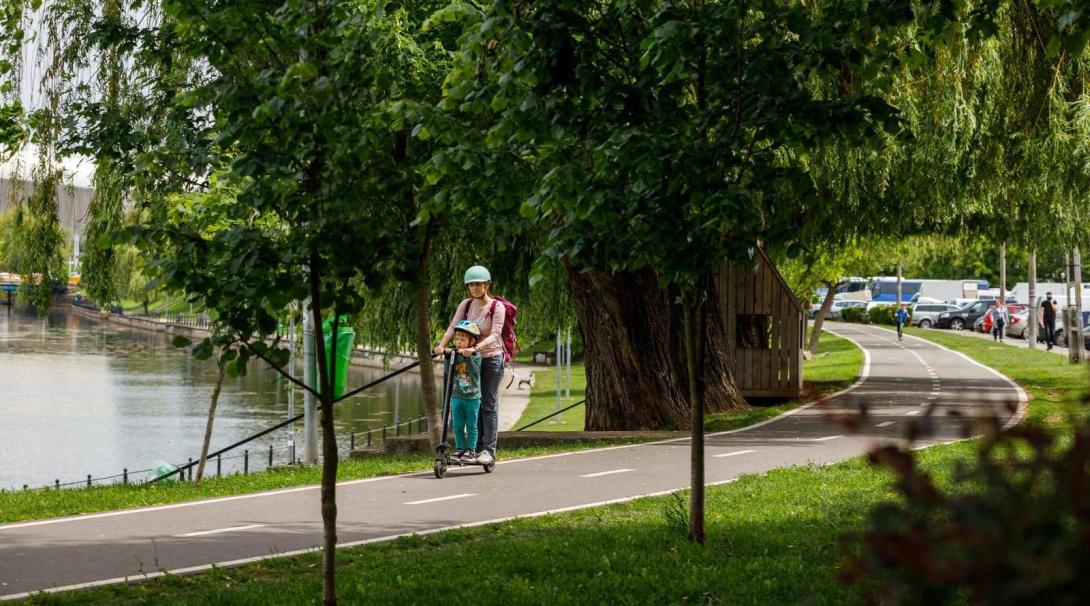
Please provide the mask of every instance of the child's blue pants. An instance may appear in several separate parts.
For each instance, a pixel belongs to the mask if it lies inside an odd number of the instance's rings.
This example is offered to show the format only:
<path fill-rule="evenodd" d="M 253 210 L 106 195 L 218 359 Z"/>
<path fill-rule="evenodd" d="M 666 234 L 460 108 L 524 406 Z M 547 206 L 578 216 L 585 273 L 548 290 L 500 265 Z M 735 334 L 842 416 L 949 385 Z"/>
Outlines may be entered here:
<path fill-rule="evenodd" d="M 478 438 L 478 417 L 480 406 L 480 398 L 466 399 L 468 398 L 451 397 L 451 408 L 454 432 L 456 450 L 475 449 Z"/>

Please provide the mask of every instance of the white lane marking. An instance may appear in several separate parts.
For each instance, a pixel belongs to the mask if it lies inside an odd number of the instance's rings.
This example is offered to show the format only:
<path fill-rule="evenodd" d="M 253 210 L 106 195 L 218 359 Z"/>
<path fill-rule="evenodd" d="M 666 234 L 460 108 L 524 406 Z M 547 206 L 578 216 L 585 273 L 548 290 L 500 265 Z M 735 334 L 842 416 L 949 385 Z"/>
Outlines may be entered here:
<path fill-rule="evenodd" d="M 844 437 L 841 435 L 831 435 L 833 436 L 828 436 L 820 438 L 815 439 L 812 441 L 828 441 Z"/>
<path fill-rule="evenodd" d="M 879 428 L 883 427 L 886 427 L 894 424 L 895 423 L 891 421 L 887 421 L 885 422 L 879 423 L 874 426 Z"/>
<path fill-rule="evenodd" d="M 717 458 L 721 458 L 747 454 L 754 453 L 757 451 L 755 450 L 744 450 L 738 451 L 733 452 L 714 455 Z"/>
<path fill-rule="evenodd" d="M 624 468 L 626 469 L 621 469 L 599 472 L 584 475 L 580 475 L 580 477 L 585 478 L 591 478 L 634 471 L 634 469 L 628 468 Z"/>
<path fill-rule="evenodd" d="M 460 494 L 414 501 L 404 503 L 404 505 L 418 505 L 431 503 L 476 496 L 476 493 L 464 493 Z"/>
<path fill-rule="evenodd" d="M 265 524 L 251 524 L 242 526 L 223 528 L 211 530 L 201 531 L 187 533 L 174 535 L 175 537 L 180 538 L 203 536 L 221 533 L 248 530 L 268 526 Z"/>
<path fill-rule="evenodd" d="M 906 416 L 914 416 L 920 414 L 920 411 L 916 410 L 912 410 L 905 413 Z"/>

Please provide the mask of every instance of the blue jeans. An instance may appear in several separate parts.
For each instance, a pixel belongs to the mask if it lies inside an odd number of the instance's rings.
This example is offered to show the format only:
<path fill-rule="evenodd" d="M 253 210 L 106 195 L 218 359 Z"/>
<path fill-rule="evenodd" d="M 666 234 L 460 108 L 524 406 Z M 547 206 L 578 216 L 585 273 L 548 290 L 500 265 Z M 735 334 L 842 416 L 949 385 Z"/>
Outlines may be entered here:
<path fill-rule="evenodd" d="M 482 395 L 478 423 L 479 435 L 476 449 L 478 453 L 486 449 L 495 457 L 497 444 L 498 426 L 498 396 L 499 386 L 503 376 L 503 355 L 493 357 L 483 358 L 481 369 L 481 389 Z"/>
<path fill-rule="evenodd" d="M 480 404 L 480 398 L 470 398 L 452 397 L 450 405 L 453 423 L 455 446 L 457 450 L 464 450 L 478 443 L 478 415 Z"/>

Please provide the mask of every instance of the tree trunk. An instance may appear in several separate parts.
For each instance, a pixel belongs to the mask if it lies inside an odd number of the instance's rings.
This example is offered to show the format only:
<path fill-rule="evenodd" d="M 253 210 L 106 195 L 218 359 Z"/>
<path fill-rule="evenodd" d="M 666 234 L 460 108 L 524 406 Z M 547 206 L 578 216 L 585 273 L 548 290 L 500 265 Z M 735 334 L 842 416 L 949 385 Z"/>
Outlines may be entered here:
<path fill-rule="evenodd" d="M 434 366 L 432 359 L 432 337 L 430 321 L 431 306 L 430 291 L 431 286 L 428 262 L 432 237 L 431 221 L 424 229 L 424 240 L 421 247 L 421 254 L 418 267 L 419 285 L 415 295 L 417 356 L 419 361 L 423 396 L 428 424 L 428 437 L 433 452 L 441 440 L 442 420 L 441 410 L 438 404 Z"/>
<path fill-rule="evenodd" d="M 703 294 L 698 292 L 694 300 L 687 301 L 683 311 L 687 366 L 688 394 L 691 406 L 691 471 L 689 540 L 703 544 L 705 536 L 704 527 L 705 494 L 704 453 L 704 365 L 702 359 L 704 340 L 701 336 L 703 332 L 707 303 Z M 701 289 L 706 293 L 709 289 L 705 287 Z"/>
<path fill-rule="evenodd" d="M 823 323 L 829 312 L 834 302 L 835 292 L 836 288 L 839 284 L 826 283 L 828 290 L 827 294 L 814 318 L 809 341 L 808 350 L 811 356 L 815 355 L 819 346 L 821 331 Z"/>
<path fill-rule="evenodd" d="M 658 286 L 654 272 L 580 272 L 569 267 L 567 274 L 583 339 L 587 371 L 586 430 L 641 430 L 690 428 L 690 401 L 685 379 L 687 370 L 682 308 L 672 303 L 672 295 Z M 730 362 L 720 314 L 706 314 L 704 337 L 705 408 L 709 413 L 749 408 L 738 392 L 730 372 Z M 719 310 L 715 292 L 709 292 L 708 309 Z"/>
<path fill-rule="evenodd" d="M 337 542 L 336 523 L 337 512 L 336 497 L 336 479 L 338 464 L 338 456 L 335 434 L 333 408 L 333 378 L 326 360 L 322 327 L 322 308 L 319 265 L 316 254 L 312 254 L 310 265 L 311 312 L 315 330 L 316 352 L 320 393 L 320 423 L 322 430 L 322 470 L 320 486 L 321 508 L 323 523 L 323 556 L 322 560 L 323 606 L 336 606 L 336 546 Z M 336 314 L 335 316 L 331 350 L 336 353 Z M 335 354 L 331 361 L 335 370 Z"/>
<path fill-rule="evenodd" d="M 206 425 L 206 429 L 203 440 L 196 477 L 196 483 L 200 484 L 202 480 L 205 467 L 213 429 L 215 415 L 222 386 L 225 377 L 226 367 L 222 364 L 218 364 L 218 377 L 211 396 L 210 406 Z"/>

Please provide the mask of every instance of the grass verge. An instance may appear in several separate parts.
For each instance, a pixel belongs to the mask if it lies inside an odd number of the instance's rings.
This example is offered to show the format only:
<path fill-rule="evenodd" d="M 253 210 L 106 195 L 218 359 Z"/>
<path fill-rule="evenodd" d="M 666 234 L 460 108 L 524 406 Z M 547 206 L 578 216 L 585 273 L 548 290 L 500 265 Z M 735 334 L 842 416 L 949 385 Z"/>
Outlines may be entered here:
<path fill-rule="evenodd" d="M 836 604 L 859 602 L 858 589 L 837 582 L 837 563 L 846 556 L 840 542 L 843 532 L 861 528 L 872 505 L 894 497 L 889 475 L 858 458 L 826 467 L 797 467 L 773 471 L 763 476 L 744 476 L 734 483 L 708 488 L 707 514 L 708 543 L 702 547 L 688 544 L 680 527 L 684 522 L 685 495 L 648 498 L 628 503 L 390 542 L 339 553 L 339 595 L 344 604 L 417 603 L 431 598 L 454 599 L 460 594 L 471 595 L 473 601 L 519 604 L 647 603 Z M 32 604 L 316 604 L 320 602 L 319 556 L 311 555 L 188 577 L 169 577 L 137 585 L 107 587 L 85 592 L 31 598 Z M 1010 348 L 997 352 L 985 341 L 928 331 L 925 336 L 999 370 L 1022 384 L 1031 394 L 1030 422 L 1042 422 L 1077 406 L 1086 382 L 1086 369 L 1067 366 L 1055 355 Z M 974 455 L 975 441 L 965 441 L 918 452 L 919 464 L 946 484 L 956 463 Z"/>

